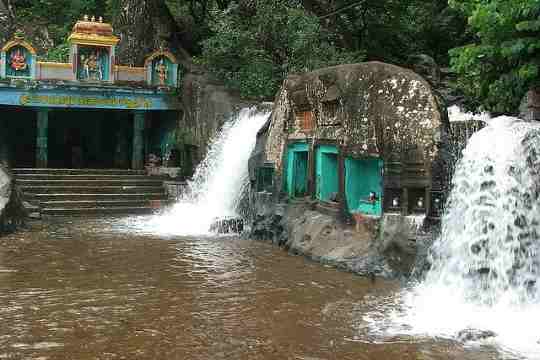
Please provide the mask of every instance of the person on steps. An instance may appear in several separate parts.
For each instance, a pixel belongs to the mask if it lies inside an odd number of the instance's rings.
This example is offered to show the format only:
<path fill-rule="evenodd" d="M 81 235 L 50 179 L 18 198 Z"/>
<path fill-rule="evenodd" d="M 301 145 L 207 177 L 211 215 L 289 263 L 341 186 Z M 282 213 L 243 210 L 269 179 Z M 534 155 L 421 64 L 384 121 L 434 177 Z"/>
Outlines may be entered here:
<path fill-rule="evenodd" d="M 356 231 L 360 233 L 360 224 L 364 224 L 364 227 L 367 219 L 366 214 L 367 216 L 366 207 L 361 205 L 366 204 L 373 209 L 373 214 L 375 211 L 375 207 L 379 199 L 376 193 L 372 191 L 369 195 L 367 199 L 360 199 L 359 202 L 360 204 L 356 212 L 352 214 L 355 220 L 356 224 Z"/>

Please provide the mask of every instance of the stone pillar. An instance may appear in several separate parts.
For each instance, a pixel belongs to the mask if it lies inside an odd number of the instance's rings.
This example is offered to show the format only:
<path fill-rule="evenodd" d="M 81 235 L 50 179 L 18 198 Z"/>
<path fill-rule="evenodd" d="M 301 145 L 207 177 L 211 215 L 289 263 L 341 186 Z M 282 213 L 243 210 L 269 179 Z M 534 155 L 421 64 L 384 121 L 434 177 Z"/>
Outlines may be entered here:
<path fill-rule="evenodd" d="M 141 112 L 137 111 L 139 112 L 134 112 L 133 129 L 133 135 L 132 158 L 132 169 L 143 169 L 144 165 L 144 140 L 145 118 L 145 112 Z"/>
<path fill-rule="evenodd" d="M 48 164 L 48 109 L 39 109 L 37 112 L 37 128 L 36 151 L 36 168 L 47 168 Z"/>

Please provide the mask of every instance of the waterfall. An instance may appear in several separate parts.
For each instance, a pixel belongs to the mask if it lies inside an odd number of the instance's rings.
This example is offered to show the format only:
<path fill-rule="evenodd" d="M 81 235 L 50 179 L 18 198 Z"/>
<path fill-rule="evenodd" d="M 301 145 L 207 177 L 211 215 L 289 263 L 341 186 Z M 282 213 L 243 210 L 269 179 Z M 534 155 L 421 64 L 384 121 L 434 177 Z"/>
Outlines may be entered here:
<path fill-rule="evenodd" d="M 432 266 L 423 281 L 404 290 L 386 306 L 387 319 L 378 324 L 373 314 L 366 317 L 375 332 L 407 334 L 414 336 L 446 337 L 459 340 L 464 331 L 488 332 L 493 335 L 487 341 L 505 352 L 533 358 L 540 358 L 540 326 L 537 321 L 540 317 L 540 251 L 540 124 L 525 122 L 515 118 L 499 117 L 491 120 L 488 126 L 477 132 L 471 137 L 456 168 L 452 183 L 452 189 L 442 221 L 441 233 L 432 246 L 430 258 Z"/>
<path fill-rule="evenodd" d="M 163 214 L 155 216 L 148 220 L 134 220 L 135 224 L 130 224 L 130 229 L 138 229 L 142 231 L 165 235 L 206 235 L 211 233 L 210 228 L 216 219 L 238 216 L 237 209 L 243 193 L 249 181 L 248 168 L 248 160 L 255 146 L 257 133 L 267 120 L 269 115 L 269 111 L 263 111 L 252 108 L 245 108 L 224 124 L 223 128 L 215 136 L 211 141 L 205 158 L 198 166 L 192 179 L 187 183 L 187 189 L 181 198 L 173 207 Z"/>
<path fill-rule="evenodd" d="M 452 289 L 453 293 L 465 301 L 487 306 L 504 305 L 520 305 L 538 301 L 538 287 L 536 282 L 540 268 L 539 248 L 540 219 L 540 127 L 536 124 L 523 122 L 513 118 L 497 118 L 487 127 L 472 136 L 456 169 L 446 213 L 443 218 L 441 235 L 433 246 L 432 268 L 425 279 L 425 286 L 445 286 Z"/>

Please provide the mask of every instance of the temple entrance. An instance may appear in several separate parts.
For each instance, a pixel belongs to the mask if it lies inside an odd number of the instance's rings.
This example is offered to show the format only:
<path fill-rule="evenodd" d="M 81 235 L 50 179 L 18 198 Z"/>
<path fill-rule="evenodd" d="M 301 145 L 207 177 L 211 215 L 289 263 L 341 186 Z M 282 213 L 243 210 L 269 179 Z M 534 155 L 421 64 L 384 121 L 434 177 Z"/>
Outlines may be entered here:
<path fill-rule="evenodd" d="M 128 169 L 131 165 L 133 129 L 133 115 L 126 111 L 100 110 L 55 110 L 49 112 L 48 137 L 48 159 L 50 168 L 93 168 L 97 169 L 108 168 Z"/>
<path fill-rule="evenodd" d="M 345 161 L 345 192 L 349 211 L 379 216 L 382 214 L 382 181 L 383 161 L 380 159 L 359 159 L 347 158 Z M 377 200 L 374 204 L 368 204 L 360 201 L 367 200 L 371 192 L 375 193 Z"/>
<path fill-rule="evenodd" d="M 146 158 L 151 153 L 159 157 L 163 166 L 173 167 L 184 166 L 190 161 L 182 161 L 187 153 L 186 149 L 178 150 L 176 141 L 177 135 L 176 130 L 178 111 L 133 111 L 129 110 L 26 108 L 15 106 L 0 106 L 0 161 L 8 163 L 10 167 L 20 168 L 95 169 L 142 169 Z"/>
<path fill-rule="evenodd" d="M 308 164 L 308 147 L 307 143 L 295 143 L 290 145 L 289 145 L 287 153 L 286 184 L 286 189 L 289 197 L 293 198 L 298 197 L 303 197 L 307 195 Z"/>
<path fill-rule="evenodd" d="M 35 167 L 36 138 L 36 118 L 35 111 L 31 109 L 26 109 L 18 107 L 6 106 L 0 106 L 0 111 L 2 115 L 0 118 L 0 159 L 9 160 L 10 166 L 25 167 Z"/>
<path fill-rule="evenodd" d="M 335 146 L 327 145 L 322 145 L 317 147 L 316 158 L 317 191 L 316 192 L 318 200 L 325 201 L 335 201 L 339 190 L 338 155 L 337 157 L 338 151 Z"/>

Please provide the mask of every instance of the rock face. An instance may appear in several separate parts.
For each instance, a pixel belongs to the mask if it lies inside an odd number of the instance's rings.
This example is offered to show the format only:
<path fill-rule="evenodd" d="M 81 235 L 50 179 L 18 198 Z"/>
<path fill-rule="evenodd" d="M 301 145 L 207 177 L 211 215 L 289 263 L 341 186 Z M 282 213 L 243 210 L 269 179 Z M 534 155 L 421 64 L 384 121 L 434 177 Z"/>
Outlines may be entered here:
<path fill-rule="evenodd" d="M 182 88 L 182 102 L 184 111 L 178 122 L 177 131 L 177 142 L 184 152 L 186 158 L 191 159 L 192 165 L 192 169 L 204 156 L 208 145 L 210 141 L 227 120 L 237 111 L 242 107 L 249 104 L 241 100 L 239 95 L 226 89 L 221 83 L 214 81 L 204 72 L 193 67 L 190 72 L 184 78 Z"/>
<path fill-rule="evenodd" d="M 259 215 L 253 224 L 250 238 L 269 241 L 286 249 L 293 254 L 305 256 L 313 260 L 364 276 L 376 276 L 386 278 L 395 278 L 405 274 L 400 273 L 398 269 L 393 269 L 379 251 L 376 239 L 378 230 L 378 225 L 376 221 L 371 222 L 357 233 L 352 226 L 342 223 L 334 216 L 325 214 L 311 209 L 312 206 L 306 203 L 297 203 L 286 205 L 278 205 L 275 212 L 266 216 Z"/>
<path fill-rule="evenodd" d="M 278 204 L 273 211 L 267 211 L 265 216 L 260 214 L 254 219 L 249 238 L 271 242 L 294 254 L 303 255 L 313 260 L 364 276 L 376 276 L 390 279 L 410 277 L 418 263 L 417 254 L 417 245 L 421 246 L 427 239 L 432 237 L 432 233 L 422 233 L 422 220 L 413 216 L 402 216 L 398 214 L 385 215 L 381 221 L 371 219 L 357 231 L 354 226 L 340 221 L 337 217 L 315 210 L 312 202 L 295 202 L 288 204 Z"/>
<path fill-rule="evenodd" d="M 11 197 L 12 188 L 11 185 L 11 179 L 6 170 L 0 165 L 0 233 L 2 232 L 4 225 L 5 220 L 7 216 L 6 209 Z"/>
<path fill-rule="evenodd" d="M 442 101 L 426 80 L 412 71 L 388 64 L 372 62 L 326 68 L 302 75 L 289 76 L 278 93 L 270 121 L 259 133 L 256 148 L 250 160 L 251 192 L 251 211 L 255 218 L 251 236 L 268 239 L 297 253 L 361 274 L 374 274 L 386 277 L 409 276 L 416 261 L 417 241 L 422 238 L 423 218 L 430 224 L 438 215 L 448 183 L 448 164 L 452 163 L 450 125 Z M 381 212 L 369 218 L 369 224 L 363 232 L 354 230 L 351 214 L 357 208 L 348 201 L 358 201 L 350 195 L 378 186 L 381 197 Z M 320 153 L 330 147 L 334 151 L 337 170 L 326 171 L 337 176 L 335 192 L 329 200 L 321 196 L 319 183 L 324 175 Z M 363 170 L 362 174 L 347 175 L 347 164 L 367 164 L 365 160 L 378 162 L 381 170 Z M 298 172 L 305 181 L 307 190 L 300 196 L 290 189 L 291 180 Z M 305 160 L 292 163 L 286 158 L 291 151 L 303 152 Z M 261 174 L 272 173 L 272 180 L 260 183 Z M 306 163 L 304 171 L 296 167 Z"/>
<path fill-rule="evenodd" d="M 182 28 L 182 24 L 175 20 L 164 0 L 122 0 L 122 11 L 113 23 L 115 30 L 119 32 L 121 40 L 117 49 L 120 63 L 140 66 L 144 62 L 144 58 L 153 51 L 162 47 L 167 48 L 176 56 L 181 65 L 179 78 L 182 82 L 180 96 L 184 108 L 179 117 L 177 127 L 177 148 L 183 161 L 183 176 L 190 176 L 198 162 L 204 157 L 208 143 L 228 118 L 244 104 L 236 93 L 230 91 L 221 83 L 212 79 L 205 70 L 200 68 L 192 63 L 189 51 L 193 44 L 189 30 Z"/>

